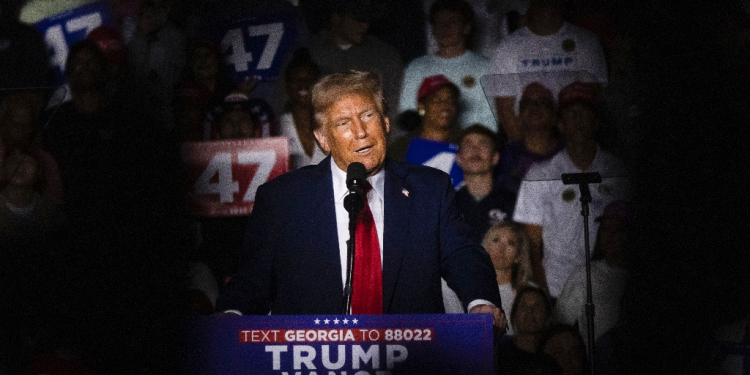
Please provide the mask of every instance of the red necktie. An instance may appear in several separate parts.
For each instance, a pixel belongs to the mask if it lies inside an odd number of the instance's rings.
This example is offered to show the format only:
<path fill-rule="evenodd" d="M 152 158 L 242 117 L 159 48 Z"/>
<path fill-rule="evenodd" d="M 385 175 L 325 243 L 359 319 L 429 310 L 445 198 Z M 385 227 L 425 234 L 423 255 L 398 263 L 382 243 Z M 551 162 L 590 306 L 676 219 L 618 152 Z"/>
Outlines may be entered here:
<path fill-rule="evenodd" d="M 364 208 L 359 212 L 355 234 L 355 253 L 353 277 L 352 283 L 353 291 L 351 302 L 351 314 L 383 314 L 382 299 L 382 273 L 380 249 L 376 227 L 366 196 L 372 187 L 367 183 L 364 195 Z"/>

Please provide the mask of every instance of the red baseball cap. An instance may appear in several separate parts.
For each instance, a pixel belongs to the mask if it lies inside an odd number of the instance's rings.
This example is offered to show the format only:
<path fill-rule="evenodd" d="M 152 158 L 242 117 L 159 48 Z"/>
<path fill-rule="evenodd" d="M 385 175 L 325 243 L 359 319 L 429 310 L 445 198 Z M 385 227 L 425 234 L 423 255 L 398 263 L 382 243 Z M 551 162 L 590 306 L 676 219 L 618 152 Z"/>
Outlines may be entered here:
<path fill-rule="evenodd" d="M 598 100 L 598 85 L 594 83 L 584 83 L 579 81 L 575 81 L 562 89 L 558 95 L 558 108 L 562 109 L 567 106 L 574 104 L 579 103 L 589 106 L 595 106 Z"/>
<path fill-rule="evenodd" d="M 541 98 L 547 99 L 554 104 L 554 98 L 552 92 L 548 88 L 538 81 L 535 81 L 528 84 L 524 89 L 521 98 L 521 102 L 526 98 L 533 93 L 539 93 Z"/>
<path fill-rule="evenodd" d="M 425 78 L 419 88 L 417 96 L 417 102 L 422 101 L 426 97 L 434 93 L 440 89 L 447 86 L 450 87 L 454 87 L 458 92 L 458 87 L 447 78 L 441 74 L 439 75 L 435 75 Z"/>
<path fill-rule="evenodd" d="M 111 64 L 119 65 L 123 63 L 125 59 L 125 44 L 121 33 L 118 29 L 104 25 L 94 28 L 85 38 L 97 45 L 106 60 Z"/>

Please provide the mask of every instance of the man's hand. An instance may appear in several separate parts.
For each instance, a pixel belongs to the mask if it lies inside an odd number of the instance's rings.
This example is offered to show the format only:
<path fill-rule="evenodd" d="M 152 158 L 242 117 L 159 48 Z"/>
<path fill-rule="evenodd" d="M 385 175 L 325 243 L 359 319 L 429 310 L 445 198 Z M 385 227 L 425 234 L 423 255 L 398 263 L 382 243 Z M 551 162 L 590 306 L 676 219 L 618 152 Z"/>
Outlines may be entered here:
<path fill-rule="evenodd" d="M 507 320 L 505 315 L 503 311 L 499 308 L 495 306 L 485 304 L 477 305 L 472 307 L 469 313 L 491 313 L 493 316 L 493 325 L 498 329 L 500 333 L 505 333 L 507 329 Z"/>

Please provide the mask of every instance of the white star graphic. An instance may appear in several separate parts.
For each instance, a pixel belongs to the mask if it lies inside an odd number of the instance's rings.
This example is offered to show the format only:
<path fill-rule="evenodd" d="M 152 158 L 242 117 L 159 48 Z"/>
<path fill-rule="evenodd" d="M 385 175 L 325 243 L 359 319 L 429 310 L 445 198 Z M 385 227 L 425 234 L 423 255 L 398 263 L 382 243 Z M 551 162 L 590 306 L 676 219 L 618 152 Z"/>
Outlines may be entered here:
<path fill-rule="evenodd" d="M 327 324 L 325 325 L 329 324 L 330 320 L 329 319 L 325 319 L 324 322 L 324 324 Z"/>
<path fill-rule="evenodd" d="M 315 319 L 314 321 L 317 326 L 320 322 L 320 319 Z"/>
<path fill-rule="evenodd" d="M 358 322 L 359 321 L 355 318 L 356 319 L 352 319 L 353 324 L 357 324 Z"/>
<path fill-rule="evenodd" d="M 348 324 L 348 322 L 349 320 L 345 318 L 346 319 L 341 320 L 343 321 L 343 324 Z"/>
<path fill-rule="evenodd" d="M 337 319 L 335 319 L 333 320 L 334 324 L 338 324 L 339 322 L 339 320 Z"/>

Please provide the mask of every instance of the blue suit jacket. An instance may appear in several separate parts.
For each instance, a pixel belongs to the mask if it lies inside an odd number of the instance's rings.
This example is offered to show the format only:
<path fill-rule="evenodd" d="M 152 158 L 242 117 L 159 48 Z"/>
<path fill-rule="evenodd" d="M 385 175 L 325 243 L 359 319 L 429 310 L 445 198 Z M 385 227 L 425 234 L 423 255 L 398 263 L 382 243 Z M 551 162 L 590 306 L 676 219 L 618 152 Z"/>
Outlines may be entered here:
<path fill-rule="evenodd" d="M 342 309 L 343 290 L 330 161 L 329 156 L 318 165 L 305 167 L 278 177 L 258 188 L 255 204 L 246 231 L 239 268 L 217 302 L 217 311 L 234 309 L 246 314 L 338 314 Z M 387 159 L 385 165 L 383 264 L 383 306 L 385 314 L 444 313 L 440 277 L 444 278 L 466 305 L 475 299 L 486 299 L 500 307 L 500 298 L 490 258 L 482 247 L 469 239 L 471 232 L 453 204 L 454 190 L 448 175 L 434 168 L 395 162 Z"/>

